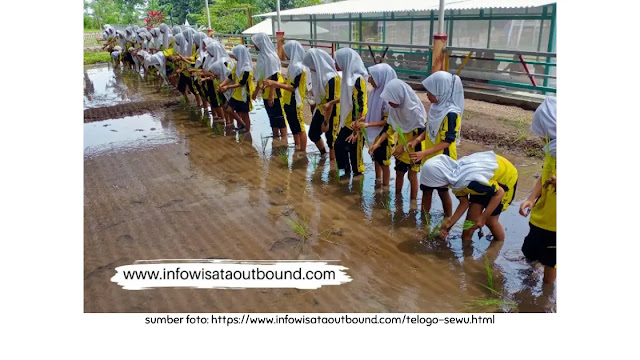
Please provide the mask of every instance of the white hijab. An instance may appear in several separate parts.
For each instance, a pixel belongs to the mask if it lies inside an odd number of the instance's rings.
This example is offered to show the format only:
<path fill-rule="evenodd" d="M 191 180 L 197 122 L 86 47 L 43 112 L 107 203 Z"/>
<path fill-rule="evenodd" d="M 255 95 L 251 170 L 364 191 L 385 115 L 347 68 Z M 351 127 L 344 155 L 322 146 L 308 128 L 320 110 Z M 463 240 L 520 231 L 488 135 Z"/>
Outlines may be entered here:
<path fill-rule="evenodd" d="M 297 76 L 301 75 L 304 71 L 306 74 L 307 90 L 311 90 L 312 86 L 309 86 L 311 82 L 311 77 L 308 70 L 302 62 L 305 54 L 305 50 L 299 42 L 294 40 L 289 40 L 284 46 L 284 51 L 289 60 L 289 64 L 287 70 L 287 76 L 292 83 Z M 302 100 L 298 87 L 295 90 L 295 97 L 297 106 L 301 105 Z"/>
<path fill-rule="evenodd" d="M 461 158 L 457 161 L 444 154 L 437 155 L 425 162 L 421 170 L 420 179 L 420 184 L 429 187 L 438 187 L 451 186 L 453 190 L 461 190 L 467 187 L 471 181 L 475 181 L 487 185 L 494 175 L 494 171 L 498 168 L 497 157 L 493 151 L 487 151 L 472 154 Z"/>
<path fill-rule="evenodd" d="M 151 45 L 149 46 L 159 49 L 162 43 L 161 44 L 162 39 L 160 38 L 161 34 L 159 28 L 155 27 L 157 28 L 152 28 L 149 33 L 152 35 Z"/>
<path fill-rule="evenodd" d="M 163 80 L 163 86 L 168 85 L 166 74 L 166 68 L 165 66 L 166 60 L 163 52 L 157 52 L 148 59 L 147 64 L 148 67 L 153 66 L 157 68 Z"/>
<path fill-rule="evenodd" d="M 362 77 L 366 82 L 368 78 L 368 73 L 359 55 L 352 48 L 342 48 L 335 52 L 335 61 L 342 71 L 342 75 L 340 103 L 340 129 L 344 126 L 345 120 L 347 116 L 351 115 L 353 107 L 353 88 L 360 77 Z M 352 119 L 352 121 L 356 121 L 358 119 Z M 366 91 L 366 89 L 361 90 Z"/>
<path fill-rule="evenodd" d="M 259 80 L 268 79 L 274 74 L 281 71 L 281 62 L 271 41 L 266 33 L 257 33 L 252 36 L 251 41 L 259 48 L 259 52 L 256 64 L 256 79 Z"/>
<path fill-rule="evenodd" d="M 184 36 L 181 34 L 177 34 L 175 37 L 175 41 L 173 46 L 175 54 L 183 54 L 183 49 L 185 46 L 186 41 L 185 40 Z"/>
<path fill-rule="evenodd" d="M 191 28 L 187 28 L 181 33 L 184 37 L 185 41 L 185 45 L 183 46 L 183 50 L 182 55 L 186 57 L 189 57 L 193 56 L 194 35 L 195 31 Z"/>
<path fill-rule="evenodd" d="M 194 36 L 194 43 L 197 44 L 197 49 L 196 51 L 198 55 L 195 62 L 195 67 L 200 69 L 206 56 L 206 51 L 203 50 L 203 46 L 204 40 L 208 38 L 206 35 L 200 32 L 197 32 Z"/>
<path fill-rule="evenodd" d="M 244 72 L 252 72 L 252 64 L 249 52 L 245 45 L 240 44 L 235 46 L 232 50 L 232 55 L 237 58 L 236 69 L 236 76 L 239 82 Z"/>
<path fill-rule="evenodd" d="M 207 70 L 210 71 L 217 76 L 222 81 L 227 78 L 231 72 L 230 68 L 225 65 L 225 61 L 230 64 L 230 60 L 226 59 L 218 60 L 210 64 Z M 232 94 L 234 90 L 228 90 L 223 94 L 227 100 L 230 99 Z"/>
<path fill-rule="evenodd" d="M 163 50 L 168 50 L 169 42 L 170 29 L 169 29 L 168 25 L 164 24 L 160 24 L 158 28 L 160 32 L 162 47 L 163 45 Z"/>
<path fill-rule="evenodd" d="M 381 63 L 368 68 L 370 74 L 377 87 L 373 89 L 371 93 L 368 97 L 368 113 L 367 111 L 365 122 L 369 123 L 381 121 L 382 114 L 390 108 L 387 101 L 383 100 L 380 96 L 389 81 L 397 78 L 397 74 L 389 64 Z M 375 126 L 373 127 L 369 127 L 367 132 L 369 139 L 369 143 L 373 144 L 377 136 L 384 127 Z"/>
<path fill-rule="evenodd" d="M 229 54 L 227 52 L 225 48 L 221 45 L 219 41 L 211 39 L 211 42 L 207 42 L 206 47 L 207 47 L 207 51 L 209 54 L 213 56 L 214 61 L 223 60 L 227 62 L 231 61 L 230 60 Z"/>
<path fill-rule="evenodd" d="M 399 127 L 403 133 L 408 133 L 418 128 L 424 128 L 426 119 L 426 111 L 422 103 L 415 93 L 404 81 L 397 79 L 393 79 L 388 82 L 385 87 L 380 96 L 386 103 L 393 103 L 399 105 L 397 108 L 390 107 L 388 122 L 394 129 Z"/>
<path fill-rule="evenodd" d="M 453 112 L 462 116 L 464 105 L 464 92 L 461 80 L 459 76 L 451 74 L 445 71 L 439 71 L 432 74 L 422 82 L 425 89 L 437 98 L 438 102 L 431 105 L 428 114 L 427 129 L 427 133 L 432 142 L 435 143 L 436 138 L 442 123 L 448 113 Z M 458 136 L 456 143 L 460 143 L 460 136 Z"/>
<path fill-rule="evenodd" d="M 125 30 L 125 37 L 126 41 L 130 42 L 134 42 L 135 40 L 135 33 L 132 27 L 131 26 L 127 26 Z"/>
<path fill-rule="evenodd" d="M 179 26 L 175 25 L 177 26 L 173 26 L 173 28 L 171 30 L 172 34 L 174 37 L 182 32 L 182 30 Z"/>
<path fill-rule="evenodd" d="M 556 157 L 556 126 L 557 98 L 548 96 L 536 110 L 534 114 L 531 129 L 534 133 L 541 137 L 549 139 L 549 143 L 545 145 L 544 150 L 549 153 L 552 157 Z"/>
<path fill-rule="evenodd" d="M 335 64 L 331 56 L 324 51 L 316 48 L 312 48 L 307 51 L 303 59 L 303 65 L 304 65 L 311 70 L 312 88 L 313 90 L 314 100 L 316 104 L 320 104 L 325 96 L 325 86 L 330 80 L 339 75 L 335 68 Z"/>
<path fill-rule="evenodd" d="M 124 49 L 126 46 L 126 41 L 127 41 L 123 32 L 121 31 L 116 31 L 116 41 L 121 48 L 122 49 Z"/>

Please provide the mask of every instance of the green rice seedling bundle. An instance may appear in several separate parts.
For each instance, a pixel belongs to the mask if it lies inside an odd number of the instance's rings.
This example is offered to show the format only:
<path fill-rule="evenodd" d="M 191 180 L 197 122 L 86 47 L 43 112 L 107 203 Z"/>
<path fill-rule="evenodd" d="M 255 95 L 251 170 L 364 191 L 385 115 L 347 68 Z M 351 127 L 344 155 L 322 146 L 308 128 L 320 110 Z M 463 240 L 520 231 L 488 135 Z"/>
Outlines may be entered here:
<path fill-rule="evenodd" d="M 476 225 L 476 222 L 469 220 L 465 220 L 463 224 L 463 230 L 467 230 L 471 228 Z"/>

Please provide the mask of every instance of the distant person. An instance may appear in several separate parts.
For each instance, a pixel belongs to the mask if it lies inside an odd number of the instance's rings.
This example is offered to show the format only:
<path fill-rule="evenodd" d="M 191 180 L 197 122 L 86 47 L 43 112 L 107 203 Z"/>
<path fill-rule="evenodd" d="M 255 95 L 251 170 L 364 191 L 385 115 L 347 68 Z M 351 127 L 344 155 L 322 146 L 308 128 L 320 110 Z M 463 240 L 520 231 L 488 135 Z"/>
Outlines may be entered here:
<path fill-rule="evenodd" d="M 316 105 L 310 126 L 309 133 L 309 139 L 315 143 L 322 155 L 326 154 L 325 144 L 321 137 L 321 133 L 325 133 L 326 138 L 331 160 L 335 159 L 335 154 L 333 151 L 333 144 L 337 135 L 337 128 L 339 124 L 340 106 L 339 102 L 341 85 L 341 79 L 335 67 L 335 63 L 331 56 L 321 49 L 314 48 L 307 51 L 303 59 L 303 64 L 311 71 L 312 87 L 314 101 Z"/>
<path fill-rule="evenodd" d="M 229 113 L 223 109 L 223 105 L 227 102 L 224 96 L 216 90 L 221 83 L 220 79 L 226 79 L 232 68 L 231 60 L 226 51 L 219 42 L 208 37 L 204 37 L 203 42 L 203 57 L 202 74 L 207 77 L 203 82 L 203 86 L 207 99 L 211 106 L 213 114 L 218 117 L 225 120 L 225 125 L 231 125 L 232 123 Z M 218 61 L 222 61 L 222 64 L 228 68 L 229 72 L 223 74 L 219 71 L 214 73 L 213 68 L 213 64 Z"/>
<path fill-rule="evenodd" d="M 422 133 L 410 142 L 410 146 L 415 146 L 419 142 L 424 141 L 424 147 L 420 150 L 416 150 L 411 156 L 412 161 L 422 161 L 433 157 L 439 154 L 443 154 L 457 160 L 457 145 L 460 140 L 460 134 L 462 115 L 464 108 L 464 91 L 460 77 L 444 71 L 437 71 L 421 82 L 427 91 L 427 97 L 431 103 L 428 114 L 426 132 Z M 423 192 L 422 209 L 427 215 L 430 211 L 433 191 L 436 190 L 442 202 L 445 218 L 452 215 L 452 202 L 449 194 L 448 187 L 434 188 L 420 185 Z"/>
<path fill-rule="evenodd" d="M 309 70 L 302 63 L 305 54 L 305 50 L 299 42 L 294 40 L 290 40 L 283 46 L 285 55 L 289 61 L 287 72 L 287 77 L 285 83 L 280 83 L 273 80 L 265 80 L 266 86 L 275 87 L 285 90 L 282 97 L 286 118 L 293 136 L 296 150 L 306 151 L 307 143 L 307 138 L 303 113 L 303 107 L 310 79 Z"/>
<path fill-rule="evenodd" d="M 239 125 L 239 130 L 249 132 L 251 123 L 249 113 L 253 108 L 251 97 L 256 88 L 253 80 L 252 61 L 248 49 L 243 45 L 236 45 L 232 50 L 232 57 L 236 60 L 236 64 L 227 78 L 220 84 L 220 92 L 224 93 L 228 90 L 233 89 L 233 94 L 229 100 L 229 104 L 234 111 L 239 115 L 243 124 Z"/>
<path fill-rule="evenodd" d="M 459 205 L 451 217 L 446 217 L 441 226 L 441 237 L 445 238 L 453 226 L 467 212 L 466 220 L 475 224 L 462 232 L 462 241 L 470 241 L 475 231 L 487 224 L 495 241 L 503 241 L 505 237 L 504 229 L 499 221 L 500 214 L 506 210 L 514 199 L 517 186 L 518 172 L 514 165 L 502 156 L 496 155 L 492 150 L 469 155 L 461 158 L 457 161 L 444 154 L 438 155 L 426 161 L 421 172 L 420 184 L 432 188 L 440 188 L 451 187 L 455 196 L 459 199 Z"/>
<path fill-rule="evenodd" d="M 258 84 L 251 98 L 255 100 L 259 92 L 262 91 L 263 102 L 268 115 L 273 135 L 273 139 L 281 139 L 287 142 L 287 131 L 286 120 L 282 100 L 282 92 L 280 88 L 268 85 L 264 80 L 269 80 L 283 84 L 284 80 L 281 74 L 281 63 L 277 53 L 273 44 L 266 33 L 257 33 L 252 36 L 251 40 L 255 48 L 259 52 L 256 64 L 256 77 Z"/>
<path fill-rule="evenodd" d="M 393 79 L 387 83 L 380 97 L 389 104 L 391 108 L 389 113 L 388 122 L 397 134 L 399 140 L 393 155 L 396 157 L 396 194 L 401 193 L 404 181 L 404 177 L 406 173 L 411 185 L 410 200 L 416 200 L 418 191 L 418 182 L 417 175 L 420 171 L 421 161 L 412 161 L 410 157 L 409 152 L 422 150 L 424 146 L 424 141 L 421 141 L 414 145 L 405 145 L 404 142 L 410 142 L 426 131 L 425 130 L 427 113 L 421 101 L 409 85 L 398 79 Z"/>
<path fill-rule="evenodd" d="M 395 134 L 393 130 L 387 122 L 390 107 L 387 101 L 383 100 L 380 95 L 391 80 L 397 79 L 397 75 L 393 68 L 387 64 L 378 64 L 368 68 L 369 72 L 369 82 L 373 88 L 372 92 L 368 95 L 368 111 L 366 115 L 365 121 L 361 126 L 366 129 L 369 146 L 369 153 L 372 157 L 375 167 L 376 183 L 382 184 L 385 188 L 389 186 L 390 178 L 390 169 L 391 157 L 395 143 Z"/>
<path fill-rule="evenodd" d="M 366 86 L 368 73 L 359 55 L 352 48 L 342 48 L 335 52 L 336 69 L 342 72 L 340 106 L 340 122 L 338 128 L 338 133 L 334 147 L 337 165 L 338 169 L 344 169 L 347 177 L 351 175 L 360 176 L 365 171 L 362 154 L 364 143 L 362 132 L 357 131 L 357 122 L 364 122 L 367 111 L 367 91 Z"/>
<path fill-rule="evenodd" d="M 531 129 L 546 142 L 544 149 L 546 155 L 542 170 L 542 174 L 538 179 L 529 197 L 520 206 L 520 214 L 524 216 L 531 215 L 529 224 L 530 230 L 523 243 L 522 250 L 526 258 L 530 261 L 538 261 L 544 265 L 544 283 L 554 283 L 556 276 L 556 142 L 556 97 L 547 97 L 534 113 Z"/>

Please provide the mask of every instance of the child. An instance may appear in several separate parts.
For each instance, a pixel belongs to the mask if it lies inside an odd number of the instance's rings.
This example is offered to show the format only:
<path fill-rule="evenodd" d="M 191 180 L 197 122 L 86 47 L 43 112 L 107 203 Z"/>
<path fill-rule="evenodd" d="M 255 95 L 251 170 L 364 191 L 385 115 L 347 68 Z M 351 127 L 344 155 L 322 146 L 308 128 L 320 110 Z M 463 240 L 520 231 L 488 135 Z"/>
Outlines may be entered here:
<path fill-rule="evenodd" d="M 426 140 L 424 150 L 418 151 L 411 155 L 412 160 L 417 161 L 431 158 L 439 154 L 446 154 L 456 161 L 457 157 L 457 143 L 459 143 L 459 135 L 464 104 L 464 91 L 460 78 L 445 71 L 437 71 L 422 82 L 427 92 L 427 96 L 431 104 L 428 114 L 426 133 L 422 134 L 410 145 L 414 146 L 416 141 Z M 437 189 L 421 186 L 423 193 L 422 209 L 427 215 L 431 207 L 433 189 L 437 191 L 443 204 L 444 216 L 449 218 L 452 213 L 452 202 L 447 187 Z"/>
<path fill-rule="evenodd" d="M 556 97 L 547 97 L 534 113 L 533 122 L 531 127 L 532 131 L 548 142 L 544 149 L 546 154 L 541 177 L 539 177 L 528 199 L 520 205 L 520 215 L 525 216 L 531 213 L 529 225 L 531 230 L 523 242 L 522 251 L 529 261 L 539 261 L 545 266 L 543 283 L 554 283 L 556 276 L 556 142 Z"/>
<path fill-rule="evenodd" d="M 441 236 L 445 238 L 452 227 L 468 209 L 466 220 L 476 223 L 470 229 L 463 230 L 462 241 L 470 241 L 476 229 L 482 228 L 486 223 L 496 241 L 503 241 L 505 237 L 505 232 L 499 221 L 500 214 L 505 211 L 514 199 L 517 185 L 518 175 L 517 169 L 505 158 L 497 155 L 492 151 L 486 151 L 463 157 L 457 161 L 444 154 L 439 154 L 426 161 L 421 172 L 420 184 L 432 188 L 451 187 L 460 202 L 455 212 L 450 218 L 446 218 L 441 225 Z"/>
<path fill-rule="evenodd" d="M 266 33 L 258 33 L 253 35 L 251 39 L 257 51 L 259 51 L 256 67 L 258 86 L 252 96 L 252 100 L 256 98 L 261 88 L 263 91 L 263 99 L 265 108 L 269 118 L 274 140 L 280 138 L 286 141 L 287 135 L 286 121 L 282 102 L 281 101 L 282 94 L 281 89 L 273 86 L 267 86 L 264 80 L 269 80 L 279 83 L 285 83 L 281 75 L 281 65 L 280 60 L 271 41 Z M 264 93 L 268 94 L 265 99 Z"/>
<path fill-rule="evenodd" d="M 192 54 L 191 52 L 187 52 L 186 47 L 187 47 L 185 39 L 183 34 L 178 34 L 175 36 L 174 51 L 173 50 L 174 56 L 170 59 L 181 62 L 176 71 L 178 75 L 178 82 L 177 86 L 178 90 L 183 96 L 185 100 L 185 103 L 189 103 L 186 91 L 188 86 L 191 92 L 195 94 L 194 88 L 190 78 L 190 75 L 187 69 L 186 64 L 184 60 L 187 54 Z M 199 106 L 199 99 L 200 98 L 196 97 Z"/>
<path fill-rule="evenodd" d="M 195 62 L 198 54 L 195 34 L 197 32 L 191 28 L 187 28 L 182 33 L 186 42 L 183 46 L 182 51 L 179 55 L 183 61 L 185 66 L 185 71 L 182 73 L 186 76 L 184 81 L 190 84 L 189 88 L 196 98 L 196 103 L 198 107 L 202 107 L 201 94 L 201 90 L 195 79 L 191 74 L 190 70 Z"/>
<path fill-rule="evenodd" d="M 316 105 L 309 131 L 309 137 L 317 146 L 321 154 L 325 154 L 326 150 L 321 135 L 324 131 L 327 141 L 330 151 L 330 159 L 334 160 L 333 147 L 333 143 L 337 134 L 337 125 L 339 120 L 340 108 L 339 100 L 341 84 L 341 80 L 335 68 L 335 63 L 331 57 L 324 51 L 316 48 L 308 50 L 303 59 L 303 63 L 311 72 L 312 85 L 314 101 Z M 335 128 L 332 124 L 336 124 Z"/>
<path fill-rule="evenodd" d="M 335 146 L 334 145 L 338 169 L 344 169 L 347 177 L 351 172 L 355 176 L 361 175 L 364 171 L 362 152 L 363 146 L 363 137 L 360 131 L 354 132 L 354 127 L 357 131 L 356 123 L 364 120 L 367 113 L 367 104 L 366 81 L 368 74 L 360 56 L 351 48 L 342 48 L 335 53 L 336 66 L 337 70 L 342 71 L 342 76 L 340 106 L 340 121 Z"/>
<path fill-rule="evenodd" d="M 372 157 L 375 165 L 376 182 L 382 182 L 383 187 L 388 187 L 390 179 L 390 159 L 393 152 L 393 146 L 395 143 L 394 132 L 387 123 L 389 111 L 389 104 L 380 97 L 388 82 L 398 77 L 392 67 L 387 64 L 381 63 L 368 68 L 370 75 L 369 82 L 373 88 L 373 90 L 368 98 L 368 111 L 366 115 L 365 122 L 362 127 L 367 129 L 367 133 L 369 146 L 369 153 Z"/>
<path fill-rule="evenodd" d="M 425 131 L 426 111 L 422 103 L 413 90 L 404 82 L 398 79 L 394 79 L 388 82 L 380 96 L 382 100 L 387 101 L 390 107 L 388 122 L 395 132 L 403 132 L 398 134 L 399 141 L 412 141 Z M 405 145 L 398 142 L 394 155 L 396 158 L 396 193 L 401 193 L 403 185 L 404 176 L 408 171 L 408 178 L 411 185 L 410 200 L 416 200 L 418 191 L 418 182 L 417 175 L 422 164 L 420 161 L 416 162 L 411 160 L 408 151 L 404 151 Z M 424 144 L 424 140 L 411 147 L 418 151 L 422 151 Z M 402 147 L 402 151 L 398 150 Z"/>
<path fill-rule="evenodd" d="M 234 89 L 233 96 L 228 100 L 231 107 L 240 117 L 243 123 L 239 129 L 242 130 L 250 131 L 250 124 L 249 112 L 254 108 L 250 98 L 255 89 L 255 85 L 253 82 L 253 75 L 252 71 L 251 60 L 248 49 L 243 45 L 236 45 L 232 50 L 232 56 L 236 61 L 235 65 L 228 77 L 224 80 L 220 86 L 219 91 L 223 93 L 230 89 Z"/>

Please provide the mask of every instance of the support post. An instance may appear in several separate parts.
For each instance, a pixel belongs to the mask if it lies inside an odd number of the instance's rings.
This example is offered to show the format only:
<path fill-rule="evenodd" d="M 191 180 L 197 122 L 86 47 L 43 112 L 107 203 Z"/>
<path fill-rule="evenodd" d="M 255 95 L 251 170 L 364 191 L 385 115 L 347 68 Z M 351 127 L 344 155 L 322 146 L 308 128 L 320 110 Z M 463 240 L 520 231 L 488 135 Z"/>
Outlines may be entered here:
<path fill-rule="evenodd" d="M 286 60 L 286 58 L 284 50 L 284 31 L 278 31 L 276 32 L 277 52 L 280 59 L 281 60 Z"/>
<path fill-rule="evenodd" d="M 556 4 L 552 4 L 552 15 L 550 27 L 549 42 L 548 40 L 547 52 L 552 52 L 555 45 L 556 20 Z M 551 71 L 550 65 L 545 65 L 545 75 L 550 75 Z M 548 86 L 549 78 L 545 77 L 543 81 L 543 86 L 546 87 Z M 550 57 L 546 57 L 546 63 L 550 63 L 551 59 Z M 546 96 L 546 90 L 544 93 Z"/>
<path fill-rule="evenodd" d="M 212 32 L 210 17 L 209 7 L 208 4 L 208 0 L 205 0 L 205 4 L 207 16 L 207 23 L 208 25 L 207 30 L 208 36 L 211 36 Z"/>
<path fill-rule="evenodd" d="M 281 24 L 280 7 L 280 0 L 277 0 L 276 4 L 277 8 L 277 31 L 281 31 Z"/>
<path fill-rule="evenodd" d="M 447 34 L 435 34 L 433 38 L 433 45 L 431 51 L 431 69 L 430 74 L 438 71 L 442 71 L 446 70 L 446 66 L 448 62 L 447 57 L 446 49 L 447 39 L 448 38 Z"/>

